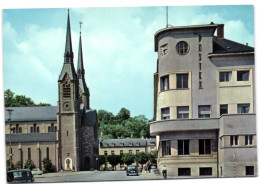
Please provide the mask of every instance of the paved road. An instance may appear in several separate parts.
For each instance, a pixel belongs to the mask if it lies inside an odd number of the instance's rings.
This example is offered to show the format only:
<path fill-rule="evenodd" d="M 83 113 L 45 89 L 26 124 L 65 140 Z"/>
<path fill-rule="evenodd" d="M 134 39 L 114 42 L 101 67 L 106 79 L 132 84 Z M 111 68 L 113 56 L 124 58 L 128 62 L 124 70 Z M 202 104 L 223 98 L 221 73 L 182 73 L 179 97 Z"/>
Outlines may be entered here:
<path fill-rule="evenodd" d="M 80 172 L 68 172 L 56 173 L 44 174 L 40 176 L 35 176 L 35 182 L 40 183 L 45 182 L 43 183 L 54 182 L 80 182 L 86 181 L 84 182 L 91 181 L 115 181 L 136 180 L 140 180 L 157 179 L 161 179 L 163 178 L 159 175 L 155 175 L 154 173 L 142 173 L 138 176 L 126 176 L 126 172 L 124 171 L 84 171 Z"/>

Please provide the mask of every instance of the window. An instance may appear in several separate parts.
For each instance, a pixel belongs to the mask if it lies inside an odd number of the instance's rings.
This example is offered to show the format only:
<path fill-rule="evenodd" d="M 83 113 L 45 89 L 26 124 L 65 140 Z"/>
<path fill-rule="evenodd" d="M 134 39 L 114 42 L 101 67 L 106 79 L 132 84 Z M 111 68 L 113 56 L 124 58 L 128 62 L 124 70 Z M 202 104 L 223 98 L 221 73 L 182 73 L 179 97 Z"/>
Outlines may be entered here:
<path fill-rule="evenodd" d="M 209 139 L 203 139 L 199 140 L 199 152 L 200 156 L 202 154 L 211 154 L 211 140 Z"/>
<path fill-rule="evenodd" d="M 250 108 L 250 104 L 237 104 L 237 113 L 240 114 L 245 113 L 249 113 Z"/>
<path fill-rule="evenodd" d="M 199 79 L 202 79 L 202 72 L 199 72 Z"/>
<path fill-rule="evenodd" d="M 55 131 L 56 133 L 57 131 L 57 126 L 54 127 Z"/>
<path fill-rule="evenodd" d="M 188 74 L 176 74 L 177 80 L 177 89 L 183 89 L 188 88 Z"/>
<path fill-rule="evenodd" d="M 49 148 L 47 146 L 46 151 L 46 157 L 49 161 Z"/>
<path fill-rule="evenodd" d="M 166 76 L 161 77 L 161 91 L 169 90 L 169 76 L 168 75 Z"/>
<path fill-rule="evenodd" d="M 111 143 L 111 147 L 112 145 L 114 148 L 115 144 L 116 143 Z"/>
<path fill-rule="evenodd" d="M 28 148 L 28 160 L 31 160 L 31 150 L 32 149 Z"/>
<path fill-rule="evenodd" d="M 40 131 L 38 126 L 37 129 L 37 133 L 41 132 Z"/>
<path fill-rule="evenodd" d="M 54 132 L 54 123 L 51 123 L 51 132 Z"/>
<path fill-rule="evenodd" d="M 69 133 L 67 130 L 67 135 L 68 137 Z"/>
<path fill-rule="evenodd" d="M 139 150 L 136 150 L 136 154 L 139 153 Z"/>
<path fill-rule="evenodd" d="M 228 114 L 228 105 L 220 105 L 220 116 L 223 114 Z"/>
<path fill-rule="evenodd" d="M 48 132 L 51 132 L 51 128 L 52 127 L 48 126 Z"/>
<path fill-rule="evenodd" d="M 120 154 L 123 154 L 123 150 L 120 150 Z"/>
<path fill-rule="evenodd" d="M 19 131 L 19 124 L 16 124 L 15 134 L 16 133 L 20 132 Z"/>
<path fill-rule="evenodd" d="M 171 155 L 171 141 L 163 141 L 161 142 L 162 144 L 162 156 Z"/>
<path fill-rule="evenodd" d="M 169 107 L 165 108 L 162 108 L 161 111 L 161 119 L 163 120 L 170 119 L 170 112 Z"/>
<path fill-rule="evenodd" d="M 189 155 L 189 140 L 178 140 L 178 155 Z"/>
<path fill-rule="evenodd" d="M 132 150 L 129 150 L 129 153 L 132 153 Z"/>
<path fill-rule="evenodd" d="M 254 166 L 246 166 L 246 175 L 254 175 Z"/>
<path fill-rule="evenodd" d="M 132 146 L 134 144 L 131 142 L 130 141 L 129 146 Z"/>
<path fill-rule="evenodd" d="M 211 110 L 210 109 L 210 105 L 202 105 L 198 106 L 198 117 L 201 118 L 210 118 Z"/>
<path fill-rule="evenodd" d="M 190 168 L 178 168 L 178 176 L 190 176 L 191 174 Z"/>
<path fill-rule="evenodd" d="M 238 137 L 240 136 L 230 136 L 230 144 L 231 146 L 236 145 L 238 145 Z"/>
<path fill-rule="evenodd" d="M 232 72 L 231 71 L 229 72 L 219 72 L 219 81 L 222 82 L 227 82 L 231 81 L 232 76 Z"/>
<path fill-rule="evenodd" d="M 177 107 L 177 119 L 185 119 L 189 118 L 189 107 L 187 106 L 183 107 Z"/>
<path fill-rule="evenodd" d="M 249 81 L 249 70 L 245 71 L 237 71 L 237 81 Z"/>
<path fill-rule="evenodd" d="M 136 142 L 136 146 L 140 146 L 140 143 L 138 142 Z"/>
<path fill-rule="evenodd" d="M 104 151 L 104 155 L 107 156 L 107 151 Z"/>
<path fill-rule="evenodd" d="M 184 55 L 188 53 L 189 49 L 188 43 L 184 41 L 179 41 L 181 42 L 178 42 L 176 46 L 176 50 L 179 55 Z"/>
<path fill-rule="evenodd" d="M 64 85 L 63 83 L 63 97 L 64 99 L 68 99 L 71 98 L 71 92 L 70 85 L 67 81 Z"/>
<path fill-rule="evenodd" d="M 124 142 L 123 144 L 121 141 L 120 146 L 124 146 Z"/>
<path fill-rule="evenodd" d="M 22 133 L 22 129 L 23 128 L 19 127 L 19 133 Z"/>
<path fill-rule="evenodd" d="M 111 153 L 111 155 L 114 155 L 114 150 L 112 150 Z"/>
<path fill-rule="evenodd" d="M 31 133 L 33 133 L 33 127 L 31 127 L 30 130 Z"/>
<path fill-rule="evenodd" d="M 253 135 L 246 135 L 245 138 L 245 145 L 253 145 Z"/>
<path fill-rule="evenodd" d="M 212 174 L 212 168 L 200 168 L 200 176 L 211 176 Z"/>
<path fill-rule="evenodd" d="M 33 132 L 36 132 L 36 124 L 34 124 L 33 127 Z"/>

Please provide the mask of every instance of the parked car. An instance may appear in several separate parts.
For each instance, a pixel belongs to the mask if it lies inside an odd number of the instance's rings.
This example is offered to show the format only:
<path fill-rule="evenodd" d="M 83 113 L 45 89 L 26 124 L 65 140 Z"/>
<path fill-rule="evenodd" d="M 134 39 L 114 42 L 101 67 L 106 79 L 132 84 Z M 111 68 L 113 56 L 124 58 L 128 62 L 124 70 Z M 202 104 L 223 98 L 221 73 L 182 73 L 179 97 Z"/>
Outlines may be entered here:
<path fill-rule="evenodd" d="M 123 164 L 122 166 L 121 164 L 120 169 L 122 171 L 126 170 L 126 168 Z"/>
<path fill-rule="evenodd" d="M 126 172 L 127 176 L 132 175 L 137 175 L 138 176 L 139 175 L 137 166 L 132 165 L 128 165 L 130 166 L 127 166 L 127 168 Z"/>
<path fill-rule="evenodd" d="M 154 164 L 152 167 L 151 165 L 151 171 L 153 172 L 157 170 L 157 168 Z"/>
<path fill-rule="evenodd" d="M 30 169 L 19 169 L 15 170 L 11 170 L 7 172 L 7 182 L 14 183 L 32 183 L 34 182 L 34 178 L 32 174 Z"/>
<path fill-rule="evenodd" d="M 107 168 L 107 171 L 114 171 L 114 169 L 110 167 L 111 168 Z"/>
<path fill-rule="evenodd" d="M 32 169 L 31 173 L 32 171 L 32 175 L 42 175 L 43 173 L 43 171 L 38 168 L 33 168 L 35 169 Z"/>

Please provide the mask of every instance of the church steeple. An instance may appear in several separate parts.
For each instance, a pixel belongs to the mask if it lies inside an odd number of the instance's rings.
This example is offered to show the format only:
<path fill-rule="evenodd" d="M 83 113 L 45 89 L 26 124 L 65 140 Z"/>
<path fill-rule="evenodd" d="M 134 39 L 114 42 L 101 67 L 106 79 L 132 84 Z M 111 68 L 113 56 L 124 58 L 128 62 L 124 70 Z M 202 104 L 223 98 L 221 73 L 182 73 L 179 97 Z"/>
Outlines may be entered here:
<path fill-rule="evenodd" d="M 68 12 L 67 24 L 66 37 L 65 47 L 64 58 L 64 62 L 63 67 L 61 73 L 59 77 L 59 81 L 63 80 L 66 73 L 67 73 L 71 80 L 77 80 L 77 76 L 75 70 L 75 68 L 73 62 L 74 55 L 73 53 L 72 46 L 71 33 L 70 22 L 69 9 Z"/>
<path fill-rule="evenodd" d="M 66 58 L 69 58 L 66 56 L 70 56 L 71 59 L 71 57 L 73 58 L 72 44 L 71 37 L 71 31 L 70 24 L 69 9 L 68 11 L 67 26 L 66 40 L 65 49 L 65 55 L 64 53 L 65 58 L 65 62 L 67 61 Z"/>
<path fill-rule="evenodd" d="M 83 59 L 82 44 L 81 34 L 81 29 L 80 31 L 79 43 L 78 56 L 78 60 L 77 73 L 79 81 L 79 98 L 80 104 L 83 104 L 86 110 L 90 108 L 89 105 L 89 90 L 86 84 L 85 79 L 85 71 L 83 63 Z M 80 30 L 81 28 L 81 26 L 82 22 L 80 22 Z"/>

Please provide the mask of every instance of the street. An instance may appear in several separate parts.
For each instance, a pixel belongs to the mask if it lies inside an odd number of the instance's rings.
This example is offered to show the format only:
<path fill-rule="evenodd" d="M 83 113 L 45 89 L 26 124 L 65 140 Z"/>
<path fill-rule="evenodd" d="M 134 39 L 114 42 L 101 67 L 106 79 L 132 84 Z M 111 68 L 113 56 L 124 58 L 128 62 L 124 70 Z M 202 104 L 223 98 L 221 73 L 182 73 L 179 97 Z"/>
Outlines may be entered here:
<path fill-rule="evenodd" d="M 65 172 L 51 173 L 40 175 L 34 176 L 35 180 L 35 182 L 39 183 L 58 182 L 75 182 L 102 181 L 116 181 L 137 180 L 141 180 L 158 179 L 162 179 L 162 176 L 154 174 L 155 173 L 146 173 L 144 172 L 139 174 L 141 175 L 137 176 L 126 176 L 126 172 L 124 171 L 82 171 L 80 172 Z"/>

